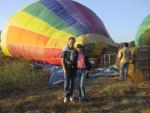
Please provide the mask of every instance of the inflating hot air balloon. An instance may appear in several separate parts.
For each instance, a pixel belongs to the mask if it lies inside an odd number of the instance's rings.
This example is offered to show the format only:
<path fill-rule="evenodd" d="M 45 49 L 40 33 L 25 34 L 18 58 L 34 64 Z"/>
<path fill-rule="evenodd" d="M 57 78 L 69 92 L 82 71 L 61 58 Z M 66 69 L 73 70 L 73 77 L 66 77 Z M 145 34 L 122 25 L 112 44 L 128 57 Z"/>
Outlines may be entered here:
<path fill-rule="evenodd" d="M 136 47 L 150 47 L 150 15 L 148 15 L 141 24 L 136 35 L 136 37 L 135 41 Z"/>
<path fill-rule="evenodd" d="M 41 0 L 34 3 L 22 9 L 17 12 L 12 16 L 10 18 L 6 27 L 3 31 L 2 36 L 2 49 L 5 54 L 9 56 L 16 57 L 22 57 L 26 59 L 31 60 L 45 62 L 52 64 L 60 64 L 61 54 L 62 49 L 67 45 L 69 37 L 73 35 L 76 39 L 76 44 L 80 43 L 86 45 L 91 56 L 96 56 L 94 55 L 100 54 L 100 49 L 104 46 L 108 45 L 112 46 L 115 45 L 114 41 L 111 39 L 102 22 L 91 10 L 77 2 L 69 0 Z"/>

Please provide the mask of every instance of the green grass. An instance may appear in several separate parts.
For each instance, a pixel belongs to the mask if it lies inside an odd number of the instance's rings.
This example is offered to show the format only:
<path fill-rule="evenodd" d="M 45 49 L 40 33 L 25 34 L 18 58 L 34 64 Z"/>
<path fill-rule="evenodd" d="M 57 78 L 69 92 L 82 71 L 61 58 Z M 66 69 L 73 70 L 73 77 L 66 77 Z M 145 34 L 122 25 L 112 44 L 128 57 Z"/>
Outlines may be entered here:
<path fill-rule="evenodd" d="M 150 113 L 150 85 L 149 81 L 144 82 L 133 81 L 129 80 L 121 83 L 118 79 L 118 76 L 114 77 L 100 77 L 95 80 L 87 81 L 86 87 L 86 91 L 87 101 L 81 103 L 77 101 L 73 102 L 74 103 L 69 102 L 65 104 L 63 102 L 63 84 L 57 85 L 59 86 L 49 87 L 48 88 L 47 83 L 49 76 L 47 70 L 33 70 L 30 65 L 30 62 L 22 59 L 11 58 L 7 57 L 0 52 L 0 113 Z M 77 91 L 76 88 L 74 94 L 77 95 Z"/>
<path fill-rule="evenodd" d="M 1 59 L 0 66 L 0 90 L 4 92 L 2 93 L 6 92 L 8 93 L 13 91 L 16 90 L 28 91 L 34 89 L 38 89 L 39 87 L 43 87 L 47 85 L 48 78 L 49 76 L 47 71 L 45 70 L 33 70 L 30 64 L 31 64 L 31 62 L 23 60 L 23 59 L 10 58 L 6 56 L 1 52 L 0 61 Z"/>

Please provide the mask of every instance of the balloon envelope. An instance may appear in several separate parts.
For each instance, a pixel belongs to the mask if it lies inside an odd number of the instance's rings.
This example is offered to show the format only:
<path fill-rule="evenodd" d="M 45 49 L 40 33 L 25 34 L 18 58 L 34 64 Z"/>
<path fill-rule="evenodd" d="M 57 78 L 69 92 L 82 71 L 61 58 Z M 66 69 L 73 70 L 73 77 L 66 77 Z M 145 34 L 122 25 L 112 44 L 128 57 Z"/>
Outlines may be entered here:
<path fill-rule="evenodd" d="M 110 37 L 104 25 L 97 15 L 89 9 L 81 4 L 77 2 L 69 0 L 41 0 L 32 4 L 31 4 L 15 13 L 13 16 L 11 16 L 5 28 L 2 33 L 2 49 L 5 54 L 9 56 L 18 57 L 22 57 L 26 59 L 31 60 L 45 62 L 52 64 L 61 64 L 61 53 L 62 49 L 67 45 L 69 37 L 73 35 L 76 39 L 76 45 L 78 43 L 87 45 L 90 55 L 96 55 L 100 53 L 100 47 L 107 45 L 115 45 L 114 41 Z"/>
<path fill-rule="evenodd" d="M 140 26 L 136 35 L 135 41 L 136 47 L 150 47 L 150 15 L 148 15 L 143 21 Z"/>

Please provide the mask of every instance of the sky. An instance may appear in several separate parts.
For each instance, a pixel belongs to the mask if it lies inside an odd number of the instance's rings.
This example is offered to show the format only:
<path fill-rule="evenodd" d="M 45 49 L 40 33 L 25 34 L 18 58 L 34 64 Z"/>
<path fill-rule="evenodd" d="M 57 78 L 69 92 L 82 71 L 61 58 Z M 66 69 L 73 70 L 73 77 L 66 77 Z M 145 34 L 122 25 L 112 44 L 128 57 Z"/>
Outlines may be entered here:
<path fill-rule="evenodd" d="M 105 26 L 108 32 L 112 38 L 115 42 L 129 42 L 134 40 L 135 38 L 136 33 L 141 23 L 144 19 L 144 18 L 150 14 L 150 0 L 74 0 L 88 7 L 89 8 L 98 15 L 99 18 L 101 19 Z M 0 0 L 0 12 L 1 10 L 0 17 L 0 30 L 2 30 L 6 24 L 10 16 L 23 7 L 38 0 Z"/>

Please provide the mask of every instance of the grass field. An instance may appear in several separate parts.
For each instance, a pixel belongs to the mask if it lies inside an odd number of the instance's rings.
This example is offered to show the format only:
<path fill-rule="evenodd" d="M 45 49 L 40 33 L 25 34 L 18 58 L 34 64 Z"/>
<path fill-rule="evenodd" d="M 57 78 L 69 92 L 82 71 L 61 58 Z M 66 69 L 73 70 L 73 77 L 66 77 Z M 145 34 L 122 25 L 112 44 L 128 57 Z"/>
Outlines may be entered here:
<path fill-rule="evenodd" d="M 83 102 L 77 102 L 79 101 L 72 102 L 74 103 L 69 102 L 65 104 L 63 102 L 63 84 L 57 85 L 59 86 L 48 87 L 47 83 L 49 76 L 48 72 L 45 70 L 33 70 L 30 65 L 31 62 L 20 59 L 9 58 L 0 53 L 0 113 L 150 113 L 150 81 L 138 81 L 130 80 L 123 82 L 118 81 L 118 76 L 114 77 L 100 77 L 94 80 L 87 81 L 86 90 L 87 101 Z M 78 93 L 75 89 L 75 95 Z"/>

